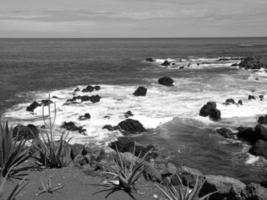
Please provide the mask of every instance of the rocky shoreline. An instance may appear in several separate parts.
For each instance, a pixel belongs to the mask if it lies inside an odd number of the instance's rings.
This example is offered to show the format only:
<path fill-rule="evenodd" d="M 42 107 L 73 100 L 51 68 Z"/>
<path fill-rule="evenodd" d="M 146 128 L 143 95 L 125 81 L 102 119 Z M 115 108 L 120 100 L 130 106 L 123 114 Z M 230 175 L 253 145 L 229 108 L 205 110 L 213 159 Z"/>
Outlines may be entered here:
<path fill-rule="evenodd" d="M 216 191 L 218 191 L 209 198 L 212 200 L 242 200 L 267 199 L 267 190 L 265 181 L 260 184 L 252 183 L 246 184 L 236 179 L 231 178 L 218 175 L 205 175 L 196 169 L 192 169 L 184 166 L 175 166 L 170 160 L 164 160 L 157 149 L 153 144 L 146 146 L 140 144 L 136 144 L 131 136 L 149 132 L 140 121 L 129 118 L 135 114 L 130 111 L 125 112 L 125 119 L 114 126 L 107 124 L 102 127 L 110 131 L 118 130 L 124 136 L 116 141 L 109 144 L 109 148 L 119 152 L 128 159 L 136 159 L 136 156 L 150 153 L 145 164 L 146 168 L 144 172 L 144 176 L 148 181 L 164 183 L 165 182 L 170 182 L 174 185 L 179 183 L 172 176 L 177 173 L 182 179 L 184 185 L 193 187 L 196 181 L 194 177 L 199 176 L 206 181 L 200 193 L 200 196 Z M 68 161 L 69 165 L 73 165 L 90 174 L 101 176 L 106 166 L 110 164 L 113 156 L 114 158 L 114 152 L 106 152 L 106 149 L 78 144 L 66 144 L 68 147 L 64 159 Z M 227 128 L 223 128 L 215 129 L 216 133 L 228 139 L 241 141 L 250 145 L 249 153 L 257 156 L 261 156 L 267 159 L 267 115 L 265 116 L 259 116 L 256 127 L 237 127 L 235 132 Z M 93 86 L 89 85 L 81 90 L 84 95 L 76 95 L 80 90 L 76 88 L 73 92 L 73 98 L 67 99 L 65 105 L 78 104 L 87 101 L 93 103 L 97 103 L 101 101 L 102 97 L 98 95 L 86 95 L 91 92 L 101 90 L 101 86 Z M 45 129 L 48 127 L 37 127 L 32 124 L 25 125 L 17 125 L 13 131 L 13 136 L 21 140 L 30 140 L 39 137 L 40 129 Z M 217 107 L 215 102 L 207 102 L 199 111 L 199 115 L 203 117 L 207 117 L 216 122 L 221 120 L 221 112 Z M 266 65 L 261 59 L 251 58 L 245 58 L 237 65 L 247 70 L 252 70 L 267 69 Z M 61 128 L 73 132 L 77 132 L 83 135 L 87 134 L 85 129 L 71 121 L 67 121 L 62 124 Z M 26 108 L 27 112 L 32 112 L 39 107 L 53 105 L 53 99 L 58 98 L 54 96 L 50 99 L 41 100 L 40 102 L 35 101 Z M 168 87 L 172 87 L 175 81 L 170 77 L 162 77 L 158 79 L 158 84 Z M 131 94 L 137 97 L 145 97 L 148 90 L 145 86 L 140 86 Z M 243 103 L 240 99 L 236 103 L 233 99 L 225 99 L 225 105 L 235 104 L 242 107 Z M 78 120 L 90 120 L 91 116 L 90 113 L 82 113 Z M 165 60 L 161 65 L 166 66 L 171 65 L 171 61 Z M 253 96 L 248 96 L 248 100 L 253 100 L 257 97 Z M 146 61 L 153 62 L 154 58 L 147 58 Z M 262 101 L 265 96 L 259 96 L 258 98 Z M 136 153 L 132 154 L 134 148 Z"/>

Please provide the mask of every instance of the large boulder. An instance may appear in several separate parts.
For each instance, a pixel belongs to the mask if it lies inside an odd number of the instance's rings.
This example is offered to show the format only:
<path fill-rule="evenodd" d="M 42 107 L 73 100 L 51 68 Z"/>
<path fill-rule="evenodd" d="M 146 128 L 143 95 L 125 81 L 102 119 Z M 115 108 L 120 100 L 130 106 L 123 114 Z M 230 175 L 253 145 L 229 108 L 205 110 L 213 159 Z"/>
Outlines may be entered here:
<path fill-rule="evenodd" d="M 157 149 L 152 145 L 149 145 L 145 146 L 138 143 L 128 138 L 122 137 L 120 138 L 118 138 L 117 141 L 111 142 L 109 145 L 109 147 L 116 151 L 122 152 L 123 153 L 127 152 L 134 153 L 136 157 L 137 156 L 143 156 L 147 153 L 149 152 L 148 159 L 152 158 L 156 158 L 158 155 Z"/>
<path fill-rule="evenodd" d="M 146 132 L 146 130 L 141 123 L 137 120 L 129 119 L 125 119 L 127 120 L 121 121 L 118 125 L 118 126 L 124 135 L 132 134 L 136 134 L 144 132 Z"/>
<path fill-rule="evenodd" d="M 148 89 L 142 86 L 141 86 L 137 88 L 133 94 L 135 96 L 146 96 L 147 90 Z"/>
<path fill-rule="evenodd" d="M 37 102 L 35 100 L 33 103 L 29 105 L 26 109 L 26 111 L 33 112 L 34 112 L 34 110 L 38 107 L 42 105 Z"/>
<path fill-rule="evenodd" d="M 16 126 L 13 130 L 13 137 L 17 139 L 18 140 L 28 140 L 37 138 L 39 134 L 39 129 L 38 131 L 37 127 L 32 124 L 29 124 L 26 126 L 20 124 Z"/>
<path fill-rule="evenodd" d="M 258 135 L 253 128 L 249 127 L 238 127 L 237 130 L 238 130 L 237 137 L 238 139 L 243 140 L 251 144 L 253 144 L 258 140 L 260 139 L 259 133 Z"/>
<path fill-rule="evenodd" d="M 159 78 L 158 83 L 162 85 L 169 86 L 173 86 L 174 82 L 172 78 L 165 76 L 167 77 L 163 77 Z"/>
<path fill-rule="evenodd" d="M 259 117 L 257 122 L 260 124 L 266 124 L 267 126 L 267 115 L 263 116 L 261 116 Z"/>
<path fill-rule="evenodd" d="M 267 125 L 265 124 L 258 124 L 257 126 L 256 124 L 255 130 L 255 134 L 258 135 L 259 138 L 267 141 Z"/>
<path fill-rule="evenodd" d="M 215 102 L 209 102 L 203 106 L 200 110 L 199 115 L 205 117 L 209 116 L 211 120 L 215 121 L 219 121 L 221 118 L 221 114 L 220 110 L 217 109 L 217 106 Z"/>
<path fill-rule="evenodd" d="M 229 177 L 213 175 L 206 175 L 205 178 L 206 181 L 200 191 L 200 196 L 211 193 L 217 191 L 215 194 L 211 195 L 210 200 L 238 200 L 238 197 L 241 192 L 245 189 L 246 185 L 242 182 L 236 179 L 231 178 Z"/>
<path fill-rule="evenodd" d="M 263 140 L 259 140 L 250 148 L 249 153 L 250 153 L 257 156 L 262 156 L 266 158 L 267 158 L 267 141 Z"/>

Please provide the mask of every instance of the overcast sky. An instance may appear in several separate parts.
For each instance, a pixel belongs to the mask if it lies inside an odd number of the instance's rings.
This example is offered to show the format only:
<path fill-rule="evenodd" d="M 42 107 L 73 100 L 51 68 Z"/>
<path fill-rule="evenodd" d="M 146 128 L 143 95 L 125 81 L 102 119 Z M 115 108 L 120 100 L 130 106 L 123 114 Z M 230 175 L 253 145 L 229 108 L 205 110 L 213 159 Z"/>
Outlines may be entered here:
<path fill-rule="evenodd" d="M 0 37 L 200 37 L 263 36 L 267 36 L 267 0 L 0 0 Z"/>

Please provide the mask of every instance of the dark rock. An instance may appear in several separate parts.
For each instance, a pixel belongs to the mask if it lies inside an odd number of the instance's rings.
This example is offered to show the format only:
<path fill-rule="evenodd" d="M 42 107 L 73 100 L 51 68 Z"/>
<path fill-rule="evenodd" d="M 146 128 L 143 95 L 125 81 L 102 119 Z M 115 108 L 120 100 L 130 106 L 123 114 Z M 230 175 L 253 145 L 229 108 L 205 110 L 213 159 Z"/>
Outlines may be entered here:
<path fill-rule="evenodd" d="M 88 96 L 84 95 L 86 96 L 79 96 L 74 100 L 79 99 L 83 102 L 85 101 L 89 101 L 92 99 L 90 98 L 92 97 Z"/>
<path fill-rule="evenodd" d="M 235 63 L 230 66 L 239 66 L 239 64 L 237 63 Z"/>
<path fill-rule="evenodd" d="M 170 66 L 171 63 L 167 60 L 166 60 L 160 65 L 165 66 Z"/>
<path fill-rule="evenodd" d="M 266 124 L 267 126 L 267 115 L 263 116 L 261 116 L 259 117 L 257 122 L 261 124 Z"/>
<path fill-rule="evenodd" d="M 117 141 L 111 142 L 109 145 L 109 147 L 116 151 L 118 151 L 122 153 L 128 152 L 130 153 L 134 153 L 135 156 L 143 156 L 147 153 L 149 152 L 149 154 L 147 158 L 148 160 L 152 158 L 156 158 L 158 156 L 158 152 L 154 145 L 150 145 L 144 146 L 132 140 L 127 138 L 121 137 L 122 138 L 118 138 Z"/>
<path fill-rule="evenodd" d="M 54 102 L 49 99 L 46 99 L 41 101 L 43 106 L 47 106 L 53 103 Z"/>
<path fill-rule="evenodd" d="M 132 112 L 131 111 L 127 111 L 124 115 L 126 119 L 127 118 L 133 116 L 134 116 Z"/>
<path fill-rule="evenodd" d="M 80 133 L 84 133 L 86 130 L 82 128 L 84 127 L 80 126 L 75 126 L 77 125 L 73 122 L 64 122 L 61 127 L 62 128 L 64 128 L 69 131 L 78 131 Z"/>
<path fill-rule="evenodd" d="M 153 62 L 156 61 L 152 58 L 146 58 L 146 61 L 149 62 Z"/>
<path fill-rule="evenodd" d="M 246 185 L 240 181 L 229 177 L 221 176 L 210 175 L 206 175 L 205 178 L 206 181 L 200 191 L 200 196 L 217 191 L 216 193 L 210 196 L 209 200 L 238 200 L 237 198 L 241 192 L 245 189 Z"/>
<path fill-rule="evenodd" d="M 37 107 L 41 106 L 38 102 L 34 101 L 33 103 L 29 105 L 26 109 L 26 111 L 33 112 L 34 112 L 34 111 Z"/>
<path fill-rule="evenodd" d="M 39 135 L 39 131 L 36 126 L 32 125 L 34 124 L 29 124 L 26 126 L 20 124 L 16 126 L 13 130 L 13 137 L 17 139 L 15 140 L 28 140 L 37 138 Z"/>
<path fill-rule="evenodd" d="M 116 126 L 114 127 L 110 125 L 105 125 L 105 127 L 104 125 L 102 129 L 107 129 L 109 131 L 119 130 L 118 129 Z"/>
<path fill-rule="evenodd" d="M 92 103 L 96 103 L 100 101 L 101 97 L 98 95 L 94 95 L 90 97 L 90 100 Z"/>
<path fill-rule="evenodd" d="M 242 106 L 243 105 L 243 101 L 242 100 L 238 100 L 238 101 L 237 105 L 241 105 Z"/>
<path fill-rule="evenodd" d="M 88 113 L 83 114 L 85 115 L 79 116 L 79 120 L 86 120 L 91 118 L 90 114 Z"/>
<path fill-rule="evenodd" d="M 234 99 L 230 98 L 231 99 L 226 99 L 225 104 L 226 105 L 235 104 L 235 103 Z"/>
<path fill-rule="evenodd" d="M 159 77 L 158 83 L 162 85 L 169 86 L 173 86 L 174 82 L 172 78 L 168 77 L 161 77 L 160 79 Z"/>
<path fill-rule="evenodd" d="M 140 122 L 136 120 L 131 119 L 127 119 L 123 121 L 118 124 L 118 126 L 121 130 L 124 135 L 132 134 L 136 134 L 144 132 L 146 132 L 146 130 Z"/>
<path fill-rule="evenodd" d="M 52 98 L 57 99 L 58 99 L 60 98 L 56 96 L 52 96 Z"/>
<path fill-rule="evenodd" d="M 146 96 L 147 90 L 147 88 L 141 86 L 137 88 L 133 94 L 135 96 Z"/>
<path fill-rule="evenodd" d="M 87 86 L 87 87 L 82 90 L 82 92 L 93 92 L 94 91 L 94 87 L 90 85 Z"/>
<path fill-rule="evenodd" d="M 230 129 L 224 128 L 218 128 L 220 129 L 216 129 L 216 131 L 217 133 L 225 138 L 230 139 L 236 139 L 236 134 L 231 131 Z"/>
<path fill-rule="evenodd" d="M 244 140 L 245 141 L 251 144 L 253 144 L 259 139 L 260 139 L 259 135 L 255 133 L 255 130 L 253 128 L 249 127 L 241 127 L 237 128 L 238 131 L 237 135 L 238 139 Z"/>
<path fill-rule="evenodd" d="M 267 141 L 267 125 L 265 124 L 258 124 L 257 126 L 256 124 L 255 130 L 255 134 L 258 135 L 259 139 L 262 139 Z"/>
<path fill-rule="evenodd" d="M 249 95 L 248 98 L 248 100 L 255 100 L 256 99 L 255 96 L 251 95 Z"/>
<path fill-rule="evenodd" d="M 97 92 L 98 91 L 102 88 L 99 86 L 94 86 L 94 88 Z"/>
<path fill-rule="evenodd" d="M 221 114 L 220 110 L 217 109 L 216 107 L 217 107 L 215 102 L 209 102 L 201 108 L 200 111 L 199 115 L 205 117 L 209 116 L 213 121 L 219 121 L 221 118 Z"/>
<path fill-rule="evenodd" d="M 243 198 L 240 200 L 266 200 L 267 198 L 267 189 L 258 184 L 254 183 L 251 183 L 246 186 L 246 187 L 242 192 L 240 196 Z"/>
<path fill-rule="evenodd" d="M 263 101 L 264 97 L 264 95 L 259 95 L 260 102 L 261 101 Z"/>
<path fill-rule="evenodd" d="M 249 153 L 250 153 L 257 156 L 262 156 L 266 158 L 267 158 L 267 141 L 263 140 L 259 140 L 250 148 Z"/>
<path fill-rule="evenodd" d="M 73 91 L 76 92 L 81 91 L 79 90 L 81 89 L 77 88 Z"/>
<path fill-rule="evenodd" d="M 257 70 L 261 68 L 266 68 L 267 64 L 266 66 L 266 58 L 262 57 L 245 57 L 247 58 L 243 58 L 241 62 L 240 61 L 239 65 L 241 68 L 250 69 L 257 69 Z"/>

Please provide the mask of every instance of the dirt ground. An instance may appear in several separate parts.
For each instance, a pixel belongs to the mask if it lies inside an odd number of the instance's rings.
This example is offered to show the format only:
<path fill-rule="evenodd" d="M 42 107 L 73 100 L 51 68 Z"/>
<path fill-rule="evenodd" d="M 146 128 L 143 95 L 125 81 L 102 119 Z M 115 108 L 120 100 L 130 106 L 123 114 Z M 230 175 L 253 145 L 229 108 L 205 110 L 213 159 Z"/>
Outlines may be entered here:
<path fill-rule="evenodd" d="M 42 171 L 36 171 L 30 172 L 28 178 L 29 182 L 23 191 L 18 195 L 17 200 L 30 200 L 34 199 L 39 200 L 102 200 L 106 199 L 113 200 L 130 200 L 132 199 L 128 194 L 123 191 L 117 191 L 112 194 L 107 198 L 104 197 L 109 193 L 105 192 L 95 193 L 107 188 L 100 186 L 92 184 L 99 184 L 103 183 L 104 179 L 100 177 L 87 175 L 82 171 L 75 167 L 66 167 L 68 168 L 56 169 L 45 169 Z M 153 183 L 145 181 L 142 177 L 137 183 L 138 193 L 133 194 L 136 199 L 141 200 L 148 200 L 163 199 L 159 196 L 162 196 L 158 190 Z M 51 177 L 53 188 L 60 184 L 64 187 L 52 193 L 44 193 L 37 196 L 35 194 L 40 191 L 41 182 L 47 182 L 49 176 Z M 5 189 L 6 193 L 10 191 L 10 188 L 14 187 L 15 182 L 8 182 Z"/>

